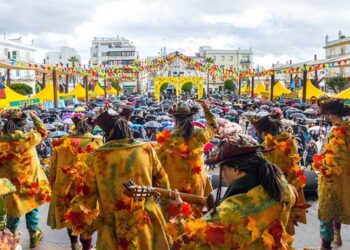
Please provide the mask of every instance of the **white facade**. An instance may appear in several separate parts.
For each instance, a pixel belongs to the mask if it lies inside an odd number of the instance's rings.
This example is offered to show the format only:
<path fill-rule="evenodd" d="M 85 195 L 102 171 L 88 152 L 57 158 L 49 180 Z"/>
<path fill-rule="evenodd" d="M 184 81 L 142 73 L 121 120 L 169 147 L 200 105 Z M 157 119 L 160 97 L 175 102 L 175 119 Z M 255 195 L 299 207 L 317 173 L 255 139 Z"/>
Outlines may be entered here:
<path fill-rule="evenodd" d="M 326 59 L 330 59 L 344 56 L 345 55 L 350 55 L 350 37 L 346 37 L 345 34 L 344 36 L 340 30 L 338 34 L 338 39 L 330 41 L 328 35 L 326 35 L 325 40 L 325 47 L 324 45 Z M 328 73 L 327 72 L 326 77 L 333 77 L 339 75 L 350 76 L 350 67 L 345 67 L 347 68 L 329 68 Z"/>
<path fill-rule="evenodd" d="M 136 49 L 132 42 L 122 37 L 118 36 L 114 38 L 97 38 L 96 36 L 92 42 L 92 45 L 90 49 L 90 64 L 93 66 L 106 64 L 107 65 L 128 65 L 133 63 L 137 58 L 137 54 Z"/>
<path fill-rule="evenodd" d="M 68 60 L 72 57 L 77 57 L 79 60 L 80 62 L 80 57 L 75 49 L 67 46 L 62 46 L 59 51 L 49 51 L 49 52 L 45 54 L 45 64 L 63 64 L 65 65 L 70 63 Z"/>
<path fill-rule="evenodd" d="M 14 61 L 24 63 L 34 63 L 34 54 L 36 50 L 33 46 L 34 40 L 31 45 L 22 43 L 21 38 L 13 39 L 6 39 L 6 37 L 2 37 L 4 38 L 0 38 L 0 60 L 6 63 L 10 63 Z M 10 70 L 10 78 L 12 83 L 19 82 L 28 84 L 32 86 L 35 82 L 35 71 L 29 70 Z M 0 69 L 1 75 L 4 76 L 6 75 L 6 69 Z"/>
<path fill-rule="evenodd" d="M 244 68 L 250 68 L 252 64 L 253 60 L 253 53 L 251 47 L 249 50 L 245 50 L 237 49 L 239 50 L 223 49 L 214 49 L 210 46 L 200 46 L 199 51 L 195 57 L 204 59 L 209 58 L 213 59 L 214 64 L 218 65 L 220 67 Z M 223 91 L 223 81 L 218 79 L 210 78 L 209 81 L 209 89 L 212 91 Z"/>

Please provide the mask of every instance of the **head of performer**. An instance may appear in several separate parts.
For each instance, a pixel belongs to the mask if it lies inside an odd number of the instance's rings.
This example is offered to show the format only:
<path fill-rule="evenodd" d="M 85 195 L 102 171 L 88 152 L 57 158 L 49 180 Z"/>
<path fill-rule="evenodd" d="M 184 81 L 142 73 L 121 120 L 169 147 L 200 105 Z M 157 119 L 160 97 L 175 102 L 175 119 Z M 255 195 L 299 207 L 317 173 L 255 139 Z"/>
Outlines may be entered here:
<path fill-rule="evenodd" d="M 270 116 L 264 116 L 264 117 L 252 119 L 251 122 L 254 127 L 259 135 L 260 135 L 262 139 L 268 134 L 275 136 L 283 132 L 283 127 L 280 118 L 273 118 Z"/>
<path fill-rule="evenodd" d="M 71 118 L 75 126 L 76 132 L 79 135 L 83 135 L 87 133 L 91 133 L 93 129 L 92 117 L 86 117 L 82 114 L 76 114 Z"/>
<path fill-rule="evenodd" d="M 195 131 L 194 124 L 193 125 L 194 120 L 193 116 L 198 113 L 199 109 L 200 108 L 196 105 L 189 102 L 180 101 L 182 102 L 175 103 L 173 107 L 169 109 L 168 113 L 175 118 L 175 129 L 178 129 L 183 131 L 183 135 L 185 139 L 188 139 L 192 137 Z"/>
<path fill-rule="evenodd" d="M 27 117 L 25 113 L 19 110 L 10 110 L 6 112 L 5 112 L 2 117 L 7 120 L 4 125 L 2 129 L 2 133 L 5 135 L 9 135 L 13 133 L 17 130 L 23 131 L 25 126 L 27 123 Z"/>
<path fill-rule="evenodd" d="M 268 194 L 276 201 L 280 202 L 282 198 L 283 192 L 281 181 L 283 174 L 279 168 L 264 158 L 261 154 L 262 147 L 260 146 L 252 140 L 248 140 L 245 138 L 238 136 L 237 138 L 231 139 L 226 138 L 221 141 L 219 149 L 216 155 L 208 160 L 206 164 L 218 164 L 220 167 L 220 179 L 218 191 L 214 208 L 220 203 L 221 197 L 221 192 L 222 180 L 227 184 L 228 188 L 223 197 L 225 199 L 231 196 L 248 192 L 251 189 L 259 185 L 261 185 Z"/>
<path fill-rule="evenodd" d="M 104 136 L 106 141 L 125 139 L 133 139 L 133 132 L 128 123 L 134 110 L 132 106 L 127 106 L 123 108 L 122 113 L 107 111 L 99 115 L 93 123 L 97 125 L 105 132 Z"/>
<path fill-rule="evenodd" d="M 334 125 L 344 120 L 343 119 L 343 118 L 350 115 L 350 109 L 348 106 L 344 105 L 344 101 L 342 99 L 332 98 L 331 98 L 327 96 L 321 96 L 319 100 L 318 99 L 319 109 L 318 115 L 322 115 L 325 117 L 326 121 Z"/>

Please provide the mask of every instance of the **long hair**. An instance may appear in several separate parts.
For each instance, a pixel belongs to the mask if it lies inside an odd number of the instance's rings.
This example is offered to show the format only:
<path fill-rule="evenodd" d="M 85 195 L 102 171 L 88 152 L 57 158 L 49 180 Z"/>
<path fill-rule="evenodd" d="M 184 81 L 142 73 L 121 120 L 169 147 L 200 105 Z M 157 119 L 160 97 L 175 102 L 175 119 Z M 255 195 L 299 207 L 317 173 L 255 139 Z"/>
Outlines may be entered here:
<path fill-rule="evenodd" d="M 106 141 L 124 139 L 133 139 L 133 133 L 131 129 L 130 129 L 127 121 L 124 118 L 120 118 L 116 120 L 112 129 L 107 133 L 106 134 Z"/>
<path fill-rule="evenodd" d="M 260 126 L 258 129 L 261 134 L 262 132 L 266 134 L 276 135 L 281 133 L 283 131 L 283 127 L 280 119 L 276 119 L 272 118 L 273 119 L 268 119 L 267 121 L 260 125 Z"/>
<path fill-rule="evenodd" d="M 82 121 L 78 122 L 76 127 L 77 131 L 78 134 L 81 135 L 86 134 L 84 133 L 91 132 L 92 130 L 92 126 L 85 121 Z"/>
<path fill-rule="evenodd" d="M 234 168 L 246 173 L 255 175 L 264 189 L 269 195 L 271 197 L 278 202 L 282 202 L 283 190 L 281 180 L 283 173 L 277 166 L 263 158 L 259 153 L 253 153 L 240 156 L 229 161 L 225 163 L 220 166 L 220 179 L 218 191 L 213 211 L 215 214 L 216 210 L 216 206 L 218 206 L 220 202 L 222 181 L 222 167 L 226 166 Z"/>
<path fill-rule="evenodd" d="M 194 119 L 193 121 L 193 116 L 187 115 L 176 115 L 175 118 L 177 122 L 177 128 L 182 130 L 183 131 L 184 131 L 183 137 L 184 135 L 185 140 L 187 140 L 192 137 L 195 131 L 194 124 L 193 125 Z"/>
<path fill-rule="evenodd" d="M 2 129 L 3 134 L 5 135 L 9 135 L 13 133 L 14 131 L 18 129 L 17 126 L 13 120 L 9 120 L 7 121 L 6 121 Z"/>

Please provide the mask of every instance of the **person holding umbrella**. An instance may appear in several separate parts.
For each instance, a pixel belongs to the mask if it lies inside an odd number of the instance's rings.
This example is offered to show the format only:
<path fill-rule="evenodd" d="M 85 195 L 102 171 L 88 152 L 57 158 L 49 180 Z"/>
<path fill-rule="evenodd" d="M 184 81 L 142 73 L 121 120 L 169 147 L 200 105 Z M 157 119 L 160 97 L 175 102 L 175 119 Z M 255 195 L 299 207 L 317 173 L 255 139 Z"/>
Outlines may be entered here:
<path fill-rule="evenodd" d="M 215 136 L 217 124 L 214 116 L 206 104 L 204 100 L 197 100 L 202 106 L 207 123 L 207 129 L 198 128 L 194 126 L 194 121 L 193 116 L 199 112 L 199 106 L 186 102 L 178 102 L 169 110 L 169 114 L 174 117 L 175 123 L 175 129 L 170 132 L 166 130 L 157 134 L 158 151 L 158 156 L 169 177 L 170 185 L 172 189 L 177 189 L 182 192 L 204 196 L 209 196 L 212 190 L 211 184 L 204 167 L 203 152 L 205 145 Z"/>
<path fill-rule="evenodd" d="M 313 165 L 314 169 L 320 173 L 318 181 L 319 195 L 318 217 L 320 221 L 320 230 L 322 241 L 322 250 L 331 249 L 332 241 L 339 246 L 342 246 L 341 231 L 341 224 L 350 224 L 350 183 L 349 179 L 350 173 L 350 123 L 343 117 L 348 117 L 350 113 L 349 107 L 345 106 L 343 100 L 332 98 L 325 96 L 319 102 L 320 110 L 319 115 L 324 115 L 327 121 L 331 123 L 332 127 L 326 138 L 326 143 L 322 150 L 321 154 L 315 156 Z"/>
<path fill-rule="evenodd" d="M 29 113 L 36 129 L 24 134 L 23 130 L 27 122 L 27 115 L 21 111 L 17 110 L 11 110 L 3 115 L 7 120 L 3 127 L 0 139 L 0 178 L 8 178 L 16 187 L 16 192 L 8 195 L 5 199 L 5 203 L 7 211 L 7 226 L 15 236 L 20 222 L 20 217 L 25 215 L 27 228 L 30 236 L 30 247 L 33 248 L 37 246 L 42 238 L 43 234 L 39 226 L 39 214 L 38 207 L 50 201 L 50 186 L 44 171 L 41 167 L 36 150 L 36 147 L 48 134 L 41 121 L 33 111 Z"/>
<path fill-rule="evenodd" d="M 72 134 L 53 141 L 53 150 L 49 172 L 49 178 L 52 189 L 52 196 L 49 210 L 47 223 L 53 229 L 59 229 L 66 228 L 71 242 L 71 246 L 73 250 L 81 249 L 80 248 L 77 236 L 72 235 L 72 232 L 68 225 L 64 221 L 64 215 L 70 207 L 70 203 L 74 197 L 86 194 L 86 180 L 83 175 L 83 166 L 77 161 L 84 157 L 95 149 L 103 144 L 102 138 L 93 136 L 91 133 L 93 128 L 91 120 L 89 118 L 85 118 L 83 114 L 77 114 L 72 118 L 71 118 L 75 125 L 75 129 Z M 84 233 L 80 237 L 80 241 L 83 247 L 83 250 L 89 250 L 91 247 L 91 235 Z"/>
<path fill-rule="evenodd" d="M 168 231 L 174 242 L 174 249 L 180 249 L 184 246 L 193 249 L 275 249 L 284 250 L 291 249 L 293 238 L 285 231 L 290 211 L 296 199 L 296 192 L 293 187 L 288 184 L 279 168 L 264 158 L 260 153 L 261 147 L 257 144 L 251 144 L 252 139 L 246 140 L 238 136 L 236 138 L 220 140 L 220 148 L 216 154 L 206 162 L 210 164 L 218 164 L 220 168 L 220 182 L 217 195 L 212 209 L 199 219 L 195 217 L 193 211 L 184 210 L 185 204 L 177 191 L 174 202 L 168 207 L 172 218 L 168 224 Z M 222 199 L 220 194 L 222 180 L 228 187 Z"/>
<path fill-rule="evenodd" d="M 300 158 L 298 151 L 297 143 L 295 137 L 288 133 L 283 131 L 283 127 L 281 121 L 278 119 L 271 118 L 269 115 L 261 118 L 253 120 L 251 122 L 264 141 L 263 146 L 270 150 L 263 153 L 264 157 L 280 168 L 284 174 L 289 184 L 293 185 L 298 193 L 298 201 L 292 209 L 286 230 L 289 234 L 294 235 L 295 233 L 294 225 L 297 225 L 298 222 L 306 224 L 306 209 L 310 206 L 305 203 L 303 188 L 305 186 L 306 180 L 304 172 L 299 165 Z"/>

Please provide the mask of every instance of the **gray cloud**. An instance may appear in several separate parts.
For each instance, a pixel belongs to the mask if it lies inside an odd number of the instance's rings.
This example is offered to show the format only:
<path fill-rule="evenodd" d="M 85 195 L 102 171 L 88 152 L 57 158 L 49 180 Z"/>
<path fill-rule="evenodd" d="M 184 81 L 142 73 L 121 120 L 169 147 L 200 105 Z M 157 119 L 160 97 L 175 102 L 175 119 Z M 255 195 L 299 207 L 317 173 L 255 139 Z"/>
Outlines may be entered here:
<path fill-rule="evenodd" d="M 323 57 L 324 36 L 330 34 L 330 39 L 336 39 L 337 33 L 341 28 L 345 34 L 350 33 L 350 17 L 347 12 L 350 7 L 350 1 L 341 1 L 309 0 L 281 1 L 267 0 L 263 1 L 253 0 L 152 0 L 139 0 L 99 1 L 87 0 L 81 1 L 75 0 L 47 1 L 35 0 L 0 0 L 0 31 L 30 36 L 35 38 L 37 46 L 46 49 L 56 49 L 61 45 L 68 45 L 77 48 L 84 61 L 88 61 L 91 41 L 94 36 L 114 36 L 118 34 L 134 41 L 142 57 L 156 55 L 161 46 L 166 46 L 169 52 L 179 49 L 186 53 L 193 54 L 197 51 L 199 46 L 208 44 L 214 47 L 239 48 L 253 48 L 256 63 L 271 64 L 266 58 L 289 58 L 293 60 L 310 60 L 316 52 L 319 57 Z"/>

